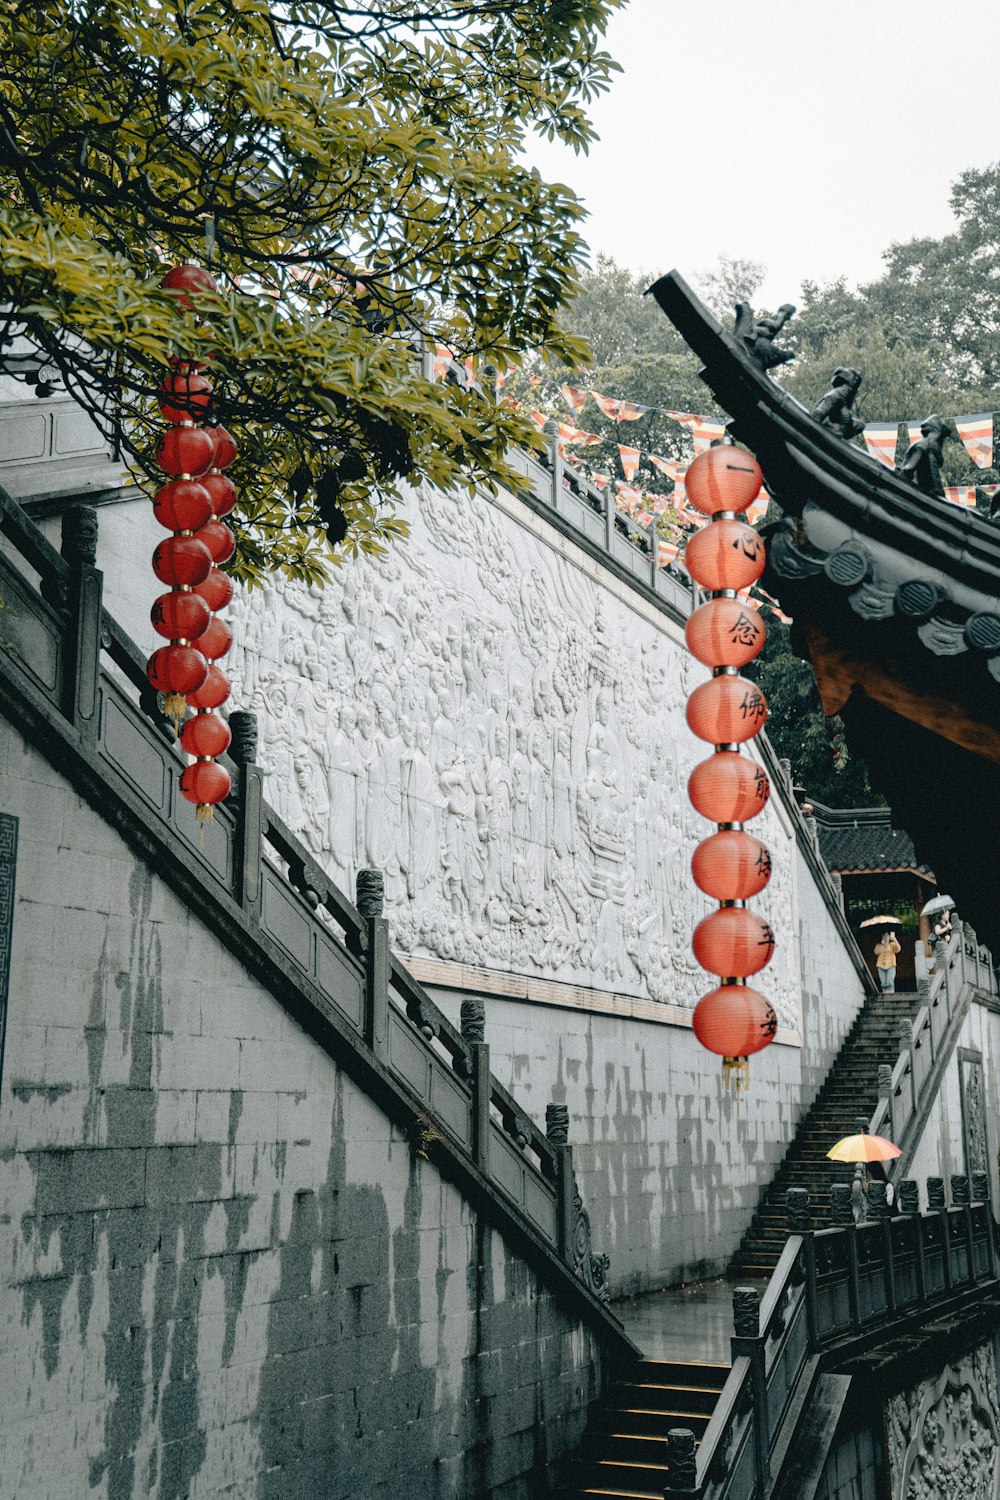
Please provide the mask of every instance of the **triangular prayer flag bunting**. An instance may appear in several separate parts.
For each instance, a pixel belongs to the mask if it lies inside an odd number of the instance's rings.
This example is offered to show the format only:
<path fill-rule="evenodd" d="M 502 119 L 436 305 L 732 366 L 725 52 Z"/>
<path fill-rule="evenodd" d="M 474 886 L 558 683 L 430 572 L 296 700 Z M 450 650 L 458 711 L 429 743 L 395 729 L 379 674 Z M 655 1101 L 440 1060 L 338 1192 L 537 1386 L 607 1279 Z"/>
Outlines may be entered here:
<path fill-rule="evenodd" d="M 910 447 L 921 438 L 921 421 L 907 421 L 906 424 L 908 446 Z"/>
<path fill-rule="evenodd" d="M 545 430 L 546 425 L 550 419 L 544 414 L 534 410 L 529 412 L 530 418 L 540 433 Z"/>
<path fill-rule="evenodd" d="M 672 542 L 666 540 L 660 539 L 658 543 L 658 566 L 661 568 L 678 558 L 680 549 L 678 545 Z"/>
<path fill-rule="evenodd" d="M 974 463 L 981 468 L 992 468 L 993 452 L 993 413 L 982 413 L 955 419 L 955 426 L 962 441 Z"/>
<path fill-rule="evenodd" d="M 453 358 L 452 352 L 448 347 L 437 343 L 435 353 L 433 372 L 433 379 L 438 382 L 443 378 Z"/>
<path fill-rule="evenodd" d="M 602 490 L 606 488 L 610 482 L 610 475 L 600 472 L 591 472 L 590 477 L 591 481 L 598 489 Z"/>
<path fill-rule="evenodd" d="M 690 430 L 696 454 L 700 454 L 725 435 L 725 424 L 716 420 L 695 414 L 685 413 L 670 410 L 665 414 Z"/>
<path fill-rule="evenodd" d="M 639 449 L 619 445 L 618 449 L 626 480 L 631 483 L 637 473 L 642 454 Z"/>
<path fill-rule="evenodd" d="M 763 490 L 760 496 L 750 504 L 745 514 L 746 521 L 752 526 L 765 517 L 771 497 Z"/>
<path fill-rule="evenodd" d="M 609 398 L 591 390 L 590 394 L 602 413 L 607 417 L 617 420 L 619 408 L 621 404 L 620 401 L 614 398 Z"/>
<path fill-rule="evenodd" d="M 976 508 L 976 486 L 946 486 L 944 490 L 946 499 L 952 503 L 969 508 Z"/>
<path fill-rule="evenodd" d="M 898 435 L 898 423 L 868 423 L 863 430 L 863 437 L 869 454 L 891 469 L 895 468 L 895 453 Z"/>
<path fill-rule="evenodd" d="M 1000 484 L 991 483 L 991 484 L 982 485 L 978 487 L 987 499 L 992 499 L 1000 489 Z"/>
<path fill-rule="evenodd" d="M 588 391 L 563 384 L 560 390 L 566 401 L 577 414 L 581 411 L 587 400 Z"/>
<path fill-rule="evenodd" d="M 541 384 L 541 376 L 536 374 L 531 374 L 528 378 L 529 386 L 534 388 Z"/>
<path fill-rule="evenodd" d="M 617 421 L 635 421 L 646 415 L 652 409 L 647 406 L 637 405 L 621 399 L 617 416 Z"/>
<path fill-rule="evenodd" d="M 657 454 L 648 454 L 649 461 L 658 470 L 674 480 L 682 479 L 688 467 L 686 463 L 664 458 Z"/>

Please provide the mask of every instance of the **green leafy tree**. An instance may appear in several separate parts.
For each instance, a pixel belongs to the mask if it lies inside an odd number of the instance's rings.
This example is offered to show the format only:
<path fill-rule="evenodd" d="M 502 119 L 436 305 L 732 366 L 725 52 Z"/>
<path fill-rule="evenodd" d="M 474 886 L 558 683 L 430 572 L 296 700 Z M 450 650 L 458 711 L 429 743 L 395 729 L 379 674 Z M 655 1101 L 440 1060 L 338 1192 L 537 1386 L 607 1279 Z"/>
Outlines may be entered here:
<path fill-rule="evenodd" d="M 118 426 L 135 467 L 154 475 L 151 447 L 160 423 L 153 396 L 171 362 L 196 360 L 211 371 L 218 417 L 236 430 L 241 447 L 238 569 L 250 579 L 275 566 L 303 578 L 322 577 L 333 559 L 323 532 L 346 532 L 348 548 L 377 549 L 401 527 L 392 507 L 402 481 L 519 483 L 503 461 L 508 444 L 531 441 L 523 416 L 482 388 L 432 381 L 416 355 L 437 342 L 503 369 L 533 350 L 563 365 L 581 361 L 585 345 L 560 325 L 584 259 L 577 199 L 520 163 L 519 154 L 531 130 L 586 150 L 591 134 L 585 111 L 615 67 L 598 45 L 616 0 L 393 0 L 345 6 L 330 0 L 176 0 L 7 0 L 0 11 L 0 299 L 9 332 L 24 330 L 103 427 Z M 165 265 L 209 262 L 219 290 L 188 299 L 160 287 Z"/>

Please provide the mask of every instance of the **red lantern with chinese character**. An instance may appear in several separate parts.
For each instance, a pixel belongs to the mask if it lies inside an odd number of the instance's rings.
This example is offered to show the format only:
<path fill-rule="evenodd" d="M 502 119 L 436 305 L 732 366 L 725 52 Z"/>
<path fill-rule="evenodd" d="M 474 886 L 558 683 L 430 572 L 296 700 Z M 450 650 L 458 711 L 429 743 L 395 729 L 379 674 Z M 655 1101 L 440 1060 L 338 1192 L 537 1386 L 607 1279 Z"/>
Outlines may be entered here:
<path fill-rule="evenodd" d="M 692 940 L 692 949 L 699 964 L 711 973 L 724 977 L 745 977 L 755 974 L 765 967 L 773 955 L 775 940 L 770 924 L 744 907 L 724 906 L 704 918 L 696 927 Z"/>
<path fill-rule="evenodd" d="M 772 867 L 770 852 L 761 841 L 741 830 L 723 829 L 701 841 L 692 855 L 692 872 L 695 883 L 705 894 L 720 902 L 750 899 L 764 889 L 770 878 Z"/>
<path fill-rule="evenodd" d="M 153 571 L 161 582 L 177 587 L 191 587 L 202 583 L 207 579 L 212 567 L 212 557 L 207 547 L 195 536 L 181 534 L 169 537 L 160 542 L 154 552 L 152 562 Z"/>
<path fill-rule="evenodd" d="M 200 638 L 209 623 L 210 613 L 208 604 L 194 591 L 178 589 L 160 596 L 153 604 L 150 614 L 151 621 L 158 634 L 175 641 L 199 641 L 199 650 L 202 649 Z"/>
<path fill-rule="evenodd" d="M 708 449 L 698 455 L 687 469 L 685 476 L 685 491 L 690 504 L 704 515 L 712 516 L 720 512 L 740 513 L 746 510 L 759 493 L 763 480 L 760 466 L 750 453 L 732 444 L 725 444 Z"/>
<path fill-rule="evenodd" d="M 692 1024 L 698 1041 L 708 1050 L 723 1058 L 723 1073 L 727 1086 L 734 1076 L 737 1089 L 748 1081 L 748 1057 L 768 1046 L 773 1040 L 777 1030 L 777 1019 L 771 1003 L 756 990 L 741 984 L 724 984 L 711 991 L 700 1000 L 693 1013 Z"/>
<path fill-rule="evenodd" d="M 153 499 L 154 514 L 158 522 L 171 532 L 196 532 L 213 516 L 212 496 L 200 481 L 176 479 L 159 489 Z"/>
<path fill-rule="evenodd" d="M 197 760 L 186 768 L 180 777 L 180 790 L 185 799 L 197 805 L 198 822 L 203 823 L 212 817 L 214 806 L 225 800 L 231 789 L 231 779 L 227 771 L 214 760 L 207 758 Z"/>
<path fill-rule="evenodd" d="M 695 689 L 688 700 L 686 715 L 689 728 L 700 738 L 716 745 L 741 743 L 755 736 L 763 726 L 767 716 L 767 704 L 759 688 L 747 679 L 732 675 L 718 675 Z"/>
<path fill-rule="evenodd" d="M 685 636 L 688 648 L 699 661 L 708 666 L 724 665 L 742 667 L 759 654 L 764 644 L 765 630 L 760 611 L 738 600 L 724 597 L 710 599 L 694 611 L 687 621 Z"/>
<path fill-rule="evenodd" d="M 770 788 L 767 776 L 758 764 L 736 751 L 721 751 L 714 754 L 697 766 L 691 774 L 688 785 L 689 798 L 700 815 L 718 824 L 745 823 L 760 813 L 767 803 Z"/>
<path fill-rule="evenodd" d="M 718 520 L 694 533 L 685 545 L 684 562 L 690 575 L 703 587 L 710 590 L 740 590 L 748 587 L 759 579 L 764 569 L 766 556 L 763 540 L 754 528 L 738 520 Z"/>
<path fill-rule="evenodd" d="M 168 474 L 177 477 L 196 478 L 211 468 L 215 444 L 204 429 L 191 426 L 175 426 L 167 429 L 160 438 L 156 452 L 158 465 Z"/>

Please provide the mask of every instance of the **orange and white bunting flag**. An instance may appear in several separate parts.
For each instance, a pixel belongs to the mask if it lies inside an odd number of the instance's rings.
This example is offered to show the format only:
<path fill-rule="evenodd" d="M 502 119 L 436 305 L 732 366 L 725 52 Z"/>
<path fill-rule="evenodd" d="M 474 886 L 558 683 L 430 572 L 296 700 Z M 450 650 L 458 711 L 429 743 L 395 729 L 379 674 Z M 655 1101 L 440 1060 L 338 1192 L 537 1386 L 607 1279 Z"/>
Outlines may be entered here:
<path fill-rule="evenodd" d="M 616 491 L 620 507 L 631 516 L 643 498 L 643 490 L 619 481 L 616 485 Z"/>
<path fill-rule="evenodd" d="M 906 424 L 908 447 L 912 447 L 913 444 L 921 438 L 921 421 L 907 421 Z"/>
<path fill-rule="evenodd" d="M 989 501 L 1000 491 L 1000 484 L 986 484 L 978 487 Z"/>
<path fill-rule="evenodd" d="M 557 426 L 558 435 L 566 443 L 578 444 L 585 447 L 594 445 L 603 442 L 603 438 L 598 435 L 589 433 L 576 427 L 572 424 L 559 422 Z"/>
<path fill-rule="evenodd" d="M 546 425 L 550 419 L 544 414 L 533 409 L 529 414 L 531 420 L 537 428 L 539 432 L 544 432 Z"/>
<path fill-rule="evenodd" d="M 689 429 L 692 437 L 696 455 L 706 450 L 715 442 L 719 441 L 725 433 L 725 424 L 721 422 L 698 415 L 669 410 L 666 414 L 681 425 Z"/>
<path fill-rule="evenodd" d="M 531 374 L 528 378 L 529 387 L 535 388 L 541 384 L 541 376 L 537 374 Z"/>
<path fill-rule="evenodd" d="M 610 475 L 600 472 L 595 471 L 590 474 L 590 480 L 599 490 L 603 490 L 611 483 Z"/>
<path fill-rule="evenodd" d="M 686 472 L 688 464 L 671 459 L 667 459 L 657 454 L 648 454 L 649 461 L 656 469 L 674 480 L 682 480 Z"/>
<path fill-rule="evenodd" d="M 651 408 L 647 406 L 638 405 L 621 399 L 617 417 L 618 422 L 638 420 L 647 415 Z"/>
<path fill-rule="evenodd" d="M 433 373 L 434 381 L 441 381 L 453 359 L 452 350 L 441 344 L 436 344 Z"/>
<path fill-rule="evenodd" d="M 865 425 L 862 433 L 868 453 L 890 469 L 895 468 L 895 456 L 898 434 L 898 423 L 870 423 Z"/>
<path fill-rule="evenodd" d="M 662 568 L 678 558 L 680 549 L 678 545 L 672 542 L 666 540 L 660 539 L 658 543 L 658 566 Z"/>
<path fill-rule="evenodd" d="M 750 525 L 754 525 L 766 515 L 770 499 L 766 491 L 762 490 L 758 498 L 751 503 L 745 514 L 745 519 Z"/>
<path fill-rule="evenodd" d="M 619 445 L 618 449 L 624 474 L 627 482 L 631 483 L 637 473 L 641 459 L 641 453 L 639 449 Z"/>
<path fill-rule="evenodd" d="M 989 412 L 955 419 L 955 426 L 962 441 L 974 463 L 981 468 L 991 468 L 993 459 L 993 414 Z"/>
<path fill-rule="evenodd" d="M 615 398 L 609 398 L 592 390 L 590 394 L 603 415 L 617 421 L 621 402 Z"/>
<path fill-rule="evenodd" d="M 588 395 L 588 391 L 563 384 L 560 389 L 563 396 L 573 411 L 579 414 L 586 402 Z"/>
<path fill-rule="evenodd" d="M 949 502 L 969 508 L 976 508 L 976 486 L 946 486 L 944 490 L 945 496 Z"/>

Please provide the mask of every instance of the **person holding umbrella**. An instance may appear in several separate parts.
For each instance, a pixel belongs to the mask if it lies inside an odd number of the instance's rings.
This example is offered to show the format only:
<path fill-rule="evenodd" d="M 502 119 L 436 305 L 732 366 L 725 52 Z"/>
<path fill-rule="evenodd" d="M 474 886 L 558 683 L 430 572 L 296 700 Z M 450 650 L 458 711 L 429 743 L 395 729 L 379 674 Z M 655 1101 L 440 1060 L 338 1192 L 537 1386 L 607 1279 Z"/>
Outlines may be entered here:
<path fill-rule="evenodd" d="M 890 927 L 883 935 L 875 948 L 876 964 L 882 994 L 895 994 L 896 956 L 901 950 L 901 946 L 894 932 Z"/>

